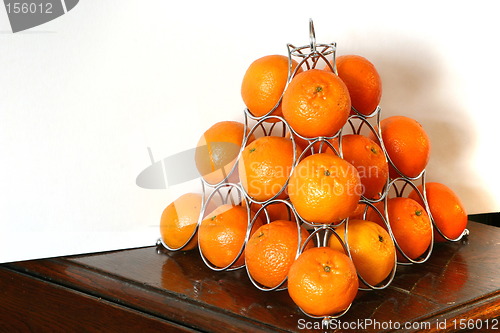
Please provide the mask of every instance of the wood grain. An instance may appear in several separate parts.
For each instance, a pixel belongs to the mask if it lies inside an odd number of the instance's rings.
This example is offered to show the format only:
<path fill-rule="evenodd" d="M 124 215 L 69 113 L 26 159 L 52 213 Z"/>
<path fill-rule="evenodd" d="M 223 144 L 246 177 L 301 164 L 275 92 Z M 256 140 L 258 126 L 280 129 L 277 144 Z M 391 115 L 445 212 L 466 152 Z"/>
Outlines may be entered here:
<path fill-rule="evenodd" d="M 67 288 L 34 278 L 0 267 L 0 332 L 123 332 L 127 331 L 144 332 L 194 332 L 191 329 L 120 306 L 99 298 L 90 296 Z"/>

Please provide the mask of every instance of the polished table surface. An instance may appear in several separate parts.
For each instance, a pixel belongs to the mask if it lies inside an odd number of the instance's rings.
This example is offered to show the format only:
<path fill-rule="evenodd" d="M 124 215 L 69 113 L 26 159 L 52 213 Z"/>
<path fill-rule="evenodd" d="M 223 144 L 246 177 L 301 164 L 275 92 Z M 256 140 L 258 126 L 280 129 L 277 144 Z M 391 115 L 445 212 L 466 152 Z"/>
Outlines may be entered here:
<path fill-rule="evenodd" d="M 455 243 L 436 244 L 427 263 L 408 266 L 398 266 L 394 281 L 386 289 L 359 293 L 350 310 L 336 322 L 330 322 L 327 330 L 319 330 L 321 322 L 307 317 L 292 302 L 286 291 L 263 292 L 253 286 L 244 269 L 230 272 L 216 272 L 205 266 L 196 250 L 188 252 L 173 252 L 159 251 L 155 246 L 95 254 L 18 262 L 0 265 L 0 331 L 22 327 L 29 331 L 63 331 L 77 327 L 85 331 L 175 331 L 248 332 L 269 331 L 346 331 L 349 327 L 359 331 L 389 331 L 399 327 L 413 332 L 421 328 L 430 331 L 446 328 L 450 330 L 465 328 L 471 330 L 485 326 L 500 328 L 500 228 L 469 222 L 470 235 L 466 240 Z"/>

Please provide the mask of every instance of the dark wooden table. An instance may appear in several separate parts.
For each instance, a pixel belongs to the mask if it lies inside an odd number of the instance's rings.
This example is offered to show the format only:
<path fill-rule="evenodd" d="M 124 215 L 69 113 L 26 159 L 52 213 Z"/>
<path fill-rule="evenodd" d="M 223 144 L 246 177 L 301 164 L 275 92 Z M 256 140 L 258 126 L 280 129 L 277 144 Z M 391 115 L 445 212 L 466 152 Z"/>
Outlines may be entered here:
<path fill-rule="evenodd" d="M 462 328 L 473 330 L 480 327 L 494 326 L 500 331 L 500 228 L 469 222 L 470 235 L 465 242 L 437 244 L 429 261 L 424 264 L 398 267 L 396 278 L 387 289 L 360 293 L 348 313 L 335 322 L 330 322 L 329 330 L 316 328 L 322 323 L 305 316 L 293 303 L 286 292 L 263 292 L 256 289 L 249 280 L 244 269 L 231 272 L 214 272 L 205 266 L 196 251 L 185 253 L 158 253 L 156 247 L 150 247 L 104 253 L 19 262 L 0 265 L 0 332 L 111 332 L 208 331 L 217 332 L 300 331 L 322 332 L 327 331 L 346 331 L 346 325 L 359 331 L 389 331 L 399 327 L 408 331 L 415 331 L 421 328 L 432 331 L 444 328 L 451 330 Z"/>

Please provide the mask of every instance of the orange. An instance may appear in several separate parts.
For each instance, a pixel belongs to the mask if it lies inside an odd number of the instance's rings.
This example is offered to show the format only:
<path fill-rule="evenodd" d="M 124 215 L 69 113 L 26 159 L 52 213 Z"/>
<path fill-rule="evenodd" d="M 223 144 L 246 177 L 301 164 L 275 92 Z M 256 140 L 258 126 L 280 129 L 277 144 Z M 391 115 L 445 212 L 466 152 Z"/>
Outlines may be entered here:
<path fill-rule="evenodd" d="M 384 152 L 377 143 L 365 136 L 359 135 L 351 134 L 342 136 L 342 154 L 344 159 L 356 167 L 359 173 L 362 184 L 364 188 L 363 195 L 369 199 L 379 199 L 387 182 L 389 171 L 389 167 Z M 334 147 L 338 149 L 338 139 L 332 140 Z"/>
<path fill-rule="evenodd" d="M 239 177 L 243 187 L 248 194 L 254 199 L 258 201 L 264 201 L 272 198 L 284 187 L 289 176 L 294 162 L 293 153 L 294 149 L 291 139 L 273 136 L 265 136 L 257 139 L 250 144 L 243 150 L 239 164 Z M 300 156 L 300 152 L 298 149 L 296 157 Z M 284 191 L 281 196 L 281 198 L 285 197 Z"/>
<path fill-rule="evenodd" d="M 253 116 L 260 117 L 264 116 L 270 112 L 280 100 L 288 80 L 289 62 L 288 57 L 281 55 L 268 55 L 255 60 L 248 68 L 244 76 L 241 87 L 241 91 L 242 99 Z M 282 116 L 281 107 L 280 103 L 272 114 Z M 292 60 L 292 68 L 290 74 L 292 74 L 298 64 L 295 60 Z"/>
<path fill-rule="evenodd" d="M 351 109 L 351 102 L 347 88 L 340 78 L 333 73 L 318 69 L 311 69 L 298 74 L 292 79 L 283 96 L 282 105 L 283 116 L 290 126 L 300 135 L 311 138 L 315 137 L 324 136 L 330 137 L 335 135 L 346 123 Z"/>
<path fill-rule="evenodd" d="M 383 142 L 389 157 L 399 171 L 411 178 L 419 176 L 426 167 L 430 157 L 431 145 L 429 138 L 422 125 L 415 120 L 411 118 L 403 116 L 394 116 L 384 119 L 380 123 Z M 397 178 L 398 174 L 391 165 L 390 172 L 391 178 Z M 376 141 L 374 134 L 371 132 L 371 138 Z"/>
<path fill-rule="evenodd" d="M 281 202 L 278 202 L 267 205 L 265 209 L 269 217 L 270 222 L 278 220 L 289 220 L 293 218 L 293 214 L 289 210 L 288 206 Z M 263 205 L 255 203 L 251 205 L 251 208 L 256 214 Z M 265 218 L 265 213 L 266 212 L 262 211 L 259 216 L 264 220 Z"/>
<path fill-rule="evenodd" d="M 307 140 L 303 139 L 296 135 L 289 132 L 287 132 L 285 136 L 286 138 L 290 138 L 292 135 L 295 141 L 295 144 L 299 146 L 303 152 L 308 146 L 310 142 Z"/>
<path fill-rule="evenodd" d="M 211 184 L 216 184 L 222 181 L 231 171 L 235 164 L 242 145 L 245 134 L 244 124 L 234 121 L 223 121 L 215 124 L 208 129 L 200 138 L 195 152 L 195 160 L 197 169 L 205 180 Z M 249 138 L 248 142 L 254 141 L 253 135 Z"/>
<path fill-rule="evenodd" d="M 173 249 L 177 249 L 186 244 L 182 250 L 189 250 L 194 248 L 197 244 L 197 238 L 195 235 L 187 245 L 186 243 L 194 232 L 199 219 L 202 203 L 202 197 L 200 194 L 188 193 L 179 197 L 165 208 L 161 216 L 160 225 L 160 229 L 161 237 L 165 244 Z"/>
<path fill-rule="evenodd" d="M 375 111 L 380 102 L 382 94 L 382 84 L 380 76 L 375 67 L 370 61 L 363 57 L 358 55 L 344 55 L 336 58 L 336 63 L 338 75 L 343 81 L 347 87 L 350 95 L 352 106 L 360 113 L 364 115 L 369 115 Z M 330 70 L 329 66 L 325 66 L 325 70 Z"/>
<path fill-rule="evenodd" d="M 297 223 L 285 220 L 278 220 L 262 226 L 258 229 L 249 240 L 246 246 L 245 251 L 246 265 L 249 273 L 254 280 L 266 287 L 272 288 L 278 286 L 287 276 L 290 267 L 296 257 L 298 246 Z M 302 247 L 310 233 L 305 228 L 301 226 L 301 241 L 300 246 Z M 307 244 L 308 249 L 314 245 L 312 241 Z"/>
<path fill-rule="evenodd" d="M 247 229 L 249 222 L 246 208 L 241 206 L 237 206 L 225 204 L 220 206 L 208 215 L 201 223 L 198 232 L 199 247 L 206 259 L 215 266 L 220 268 L 228 266 L 236 257 L 244 245 Z M 232 267 L 237 267 L 243 265 L 244 261 L 244 251 Z M 251 234 L 262 225 L 262 220 L 258 217 L 252 228 Z M 251 218 L 254 216 L 252 212 Z"/>
<path fill-rule="evenodd" d="M 335 155 L 326 153 L 320 153 L 311 155 L 301 160 L 294 170 L 290 178 L 288 186 L 288 193 L 291 201 L 299 215 L 304 219 L 311 222 L 322 223 L 333 223 L 341 221 L 351 215 L 355 210 L 360 199 L 362 188 L 358 172 L 354 166 L 346 161 Z"/>
<path fill-rule="evenodd" d="M 389 199 L 387 203 L 388 207 L 388 211 L 389 223 L 395 238 L 402 251 L 410 258 L 415 260 L 426 252 L 431 243 L 432 231 L 431 223 L 428 215 L 424 208 L 419 203 L 412 199 L 403 197 L 395 197 Z M 386 228 L 379 215 L 373 209 L 369 208 L 367 214 L 366 219 L 377 223 Z M 379 202 L 375 207 L 383 213 L 384 211 L 383 202 Z M 399 261 L 404 258 L 398 254 Z"/>
<path fill-rule="evenodd" d="M 288 276 L 288 291 L 291 298 L 302 310 L 308 314 L 316 316 L 325 316 L 339 313 L 347 309 L 353 301 L 357 293 L 359 284 L 355 267 L 351 259 L 344 253 L 333 249 L 329 247 L 316 247 L 304 251 L 291 266 Z"/>
<path fill-rule="evenodd" d="M 432 216 L 436 225 L 445 236 L 451 239 L 456 239 L 462 234 L 467 225 L 468 219 L 465 208 L 460 199 L 449 187 L 441 183 L 433 182 L 425 183 L 426 189 L 426 196 L 430 210 Z M 423 206 L 424 204 L 420 197 L 414 189 L 410 194 L 409 197 L 417 201 Z M 436 230 L 434 234 L 435 241 L 442 242 L 446 240 Z M 417 187 L 422 194 L 422 185 Z"/>
<path fill-rule="evenodd" d="M 304 155 L 304 156 L 308 156 L 312 154 L 313 150 L 312 152 L 310 145 L 313 141 L 314 140 L 306 140 L 294 134 L 292 134 L 295 141 L 295 144 L 303 151 L 307 149 L 307 150 Z M 330 146 L 326 143 L 326 139 L 325 141 L 318 141 L 311 145 L 315 153 L 324 152 L 334 153 Z M 287 133 L 286 136 L 288 138 L 290 137 L 290 133 Z"/>
<path fill-rule="evenodd" d="M 396 249 L 392 239 L 386 230 L 376 223 L 364 220 L 348 220 L 348 241 L 350 253 L 358 274 L 368 283 L 374 286 L 385 280 L 393 270 L 396 259 Z M 336 237 L 332 235 L 329 240 L 329 246 L 340 251 L 344 250 Z M 334 229 L 345 243 L 345 227 L 344 225 Z"/>
<path fill-rule="evenodd" d="M 363 215 L 365 211 L 366 207 L 366 204 L 360 203 L 359 203 L 354 211 L 349 217 L 351 219 L 363 219 Z"/>

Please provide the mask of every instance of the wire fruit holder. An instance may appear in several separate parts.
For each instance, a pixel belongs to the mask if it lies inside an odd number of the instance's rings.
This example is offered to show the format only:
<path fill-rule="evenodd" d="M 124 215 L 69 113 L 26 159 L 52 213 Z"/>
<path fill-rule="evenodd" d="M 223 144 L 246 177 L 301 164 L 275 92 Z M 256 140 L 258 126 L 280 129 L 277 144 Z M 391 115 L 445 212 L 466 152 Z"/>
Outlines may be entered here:
<path fill-rule="evenodd" d="M 246 207 L 248 222 L 245 239 L 238 254 L 231 263 L 224 267 L 213 266 L 198 245 L 198 250 L 206 266 L 215 271 L 228 271 L 245 268 L 253 285 L 261 291 L 280 291 L 286 289 L 286 277 L 277 285 L 271 288 L 259 284 L 252 276 L 244 264 L 237 267 L 233 266 L 243 253 L 250 236 L 251 230 L 257 219 L 262 216 L 266 224 L 271 222 L 268 207 L 277 204 L 286 205 L 289 219 L 296 222 L 298 233 L 298 245 L 302 242 L 300 229 L 303 225 L 311 232 L 302 247 L 297 247 L 296 258 L 301 254 L 306 246 L 311 242 L 316 246 L 328 246 L 329 237 L 336 237 L 344 249 L 345 253 L 352 259 L 348 244 L 349 240 L 348 231 L 349 217 L 336 224 L 325 224 L 307 220 L 301 217 L 289 199 L 278 198 L 286 188 L 289 178 L 300 161 L 309 153 L 313 154 L 321 152 L 328 148 L 332 149 L 339 157 L 343 157 L 342 150 L 342 138 L 346 133 L 357 134 L 367 131 L 373 133 L 378 140 L 387 162 L 398 173 L 396 178 L 387 177 L 382 193 L 378 198 L 372 199 L 361 196 L 359 203 L 365 206 L 362 216 L 364 220 L 369 209 L 373 210 L 383 222 L 396 247 L 393 268 L 385 280 L 376 285 L 369 284 L 358 272 L 358 277 L 361 282 L 359 289 L 368 291 L 383 289 L 390 285 L 395 276 L 398 264 L 403 265 L 422 264 L 430 258 L 433 248 L 435 231 L 447 241 L 457 242 L 470 234 L 466 228 L 461 235 L 454 239 L 447 237 L 436 224 L 429 207 L 426 195 L 426 169 L 415 177 L 409 177 L 401 172 L 390 158 L 384 144 L 380 127 L 382 109 L 379 104 L 369 115 L 362 114 L 353 108 L 345 126 L 332 137 L 305 137 L 296 132 L 283 117 L 273 114 L 281 103 L 282 95 L 278 102 L 265 116 L 255 117 L 248 108 L 244 108 L 244 122 L 245 134 L 236 161 L 239 161 L 243 150 L 252 135 L 289 137 L 293 144 L 293 163 L 288 179 L 279 191 L 270 200 L 258 201 L 247 193 L 239 180 L 234 181 L 237 165 L 236 162 L 218 183 L 210 183 L 202 177 L 201 186 L 203 202 L 196 227 L 191 235 L 182 246 L 175 248 L 170 247 L 160 238 L 157 242 L 157 247 L 163 247 L 170 251 L 181 251 L 197 234 L 199 226 L 212 207 L 223 204 L 240 205 Z M 388 212 L 388 200 L 392 197 L 402 197 L 409 188 L 415 191 L 423 203 L 431 225 L 431 242 L 425 252 L 415 260 L 402 250 L 392 230 Z M 336 74 L 336 43 L 322 44 L 317 43 L 313 21 L 309 20 L 309 44 L 297 47 L 287 43 L 288 57 L 288 78 L 284 91 L 299 69 L 313 69 L 324 63 Z M 349 310 L 350 306 L 342 312 L 325 316 L 314 316 L 305 312 L 299 308 L 304 314 L 312 318 L 328 320 L 340 317 Z M 297 154 L 297 137 L 308 143 L 301 154 Z M 344 242 L 337 232 L 336 228 L 344 228 Z M 338 138 L 338 150 L 329 140 Z M 260 205 L 259 209 L 252 215 L 252 205 Z M 376 207 L 377 203 L 383 203 L 383 210 Z M 297 60 L 298 64 L 294 69 L 292 60 Z M 397 252 L 403 257 L 398 262 Z M 419 182 L 422 190 L 417 187 Z"/>

